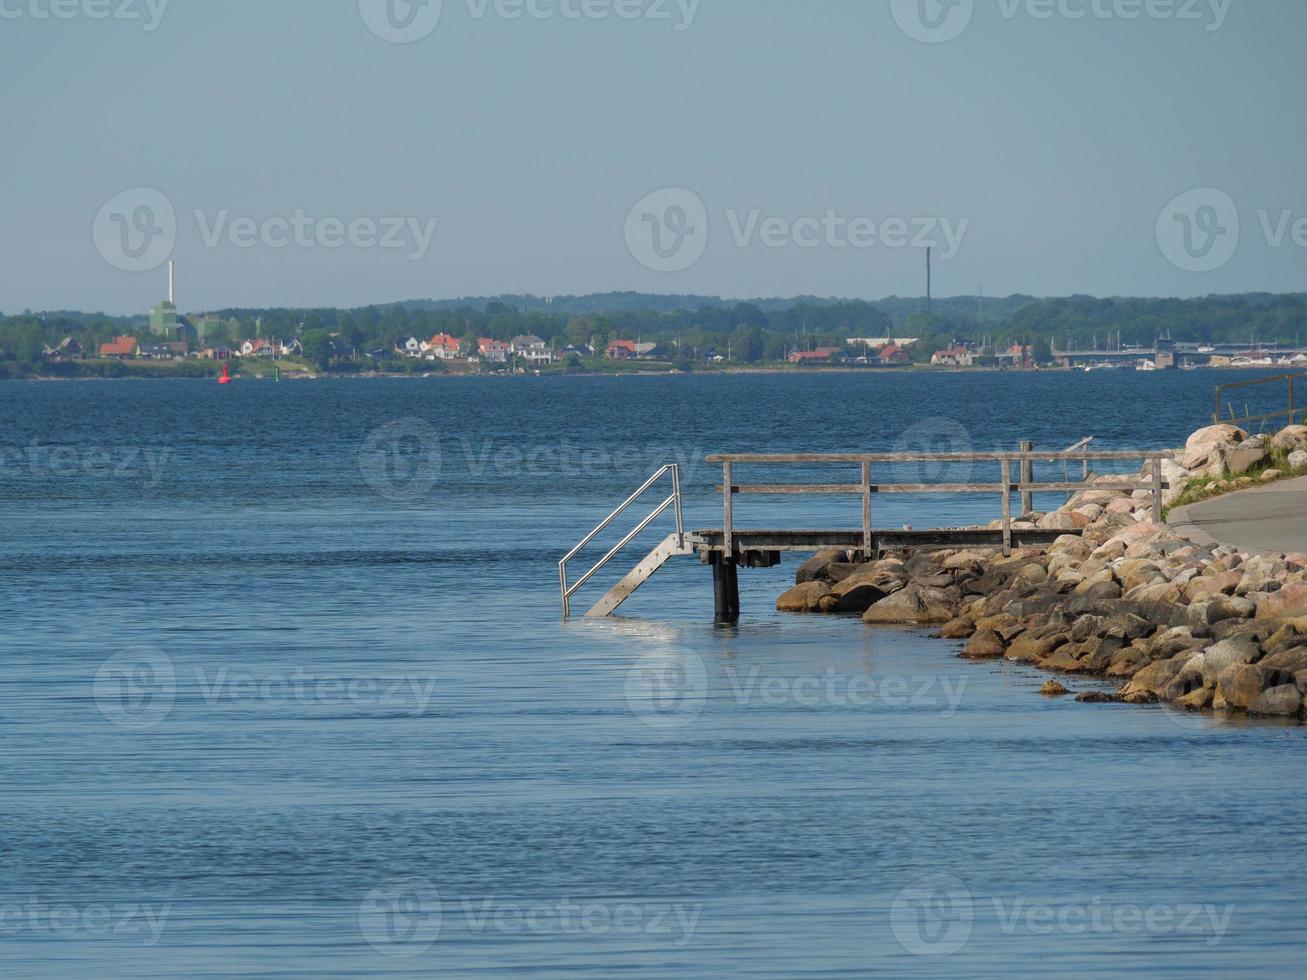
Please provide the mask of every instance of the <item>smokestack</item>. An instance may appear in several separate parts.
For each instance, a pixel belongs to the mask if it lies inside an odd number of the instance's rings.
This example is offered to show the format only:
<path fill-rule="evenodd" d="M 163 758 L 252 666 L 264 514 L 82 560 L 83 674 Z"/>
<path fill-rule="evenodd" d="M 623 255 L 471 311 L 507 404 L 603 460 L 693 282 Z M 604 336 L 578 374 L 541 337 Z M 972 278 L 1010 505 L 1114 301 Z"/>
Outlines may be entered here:
<path fill-rule="evenodd" d="M 168 302 L 175 305 L 174 284 L 174 262 L 170 259 L 168 262 Z"/>
<path fill-rule="evenodd" d="M 932 312 L 932 248 L 928 246 L 926 260 L 926 288 L 927 310 L 929 316 Z"/>

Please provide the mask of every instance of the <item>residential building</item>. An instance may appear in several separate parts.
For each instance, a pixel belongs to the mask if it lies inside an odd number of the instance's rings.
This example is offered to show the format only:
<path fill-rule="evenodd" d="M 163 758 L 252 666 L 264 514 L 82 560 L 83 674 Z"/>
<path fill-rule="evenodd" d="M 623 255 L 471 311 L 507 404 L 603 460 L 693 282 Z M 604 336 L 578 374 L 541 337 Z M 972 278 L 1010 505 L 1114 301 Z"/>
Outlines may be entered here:
<path fill-rule="evenodd" d="M 138 346 L 136 337 L 126 336 L 117 336 L 113 342 L 102 344 L 100 348 L 100 357 L 123 359 L 135 356 Z"/>
<path fill-rule="evenodd" d="M 397 352 L 414 359 L 420 358 L 424 352 L 422 348 L 422 342 L 415 337 L 411 336 L 401 347 L 397 348 Z"/>
<path fill-rule="evenodd" d="M 891 344 L 878 351 L 877 358 L 882 366 L 892 366 L 906 364 L 911 360 L 909 354 L 900 346 L 896 344 Z"/>
<path fill-rule="evenodd" d="M 829 347 L 821 347 L 811 351 L 796 351 L 791 353 L 788 358 L 790 363 L 801 364 L 829 363 L 839 352 L 839 348 Z"/>
<path fill-rule="evenodd" d="M 478 351 L 482 360 L 489 363 L 503 364 L 507 362 L 512 352 L 512 347 L 509 343 L 491 338 L 478 338 Z"/>
<path fill-rule="evenodd" d="M 554 359 L 554 352 L 543 339 L 532 335 L 515 337 L 511 342 L 511 350 L 514 355 L 521 357 L 530 364 L 539 365 L 552 363 Z"/>
<path fill-rule="evenodd" d="M 240 356 L 249 357 L 274 357 L 276 352 L 272 343 L 265 339 L 246 340 L 240 345 L 239 352 Z"/>
<path fill-rule="evenodd" d="M 955 346 L 948 349 L 935 352 L 931 359 L 931 364 L 937 366 L 964 367 L 971 367 L 974 363 L 974 354 L 964 346 Z"/>
<path fill-rule="evenodd" d="M 427 360 L 452 360 L 458 358 L 461 353 L 461 341 L 443 332 L 431 338 L 426 344 L 423 353 Z"/>

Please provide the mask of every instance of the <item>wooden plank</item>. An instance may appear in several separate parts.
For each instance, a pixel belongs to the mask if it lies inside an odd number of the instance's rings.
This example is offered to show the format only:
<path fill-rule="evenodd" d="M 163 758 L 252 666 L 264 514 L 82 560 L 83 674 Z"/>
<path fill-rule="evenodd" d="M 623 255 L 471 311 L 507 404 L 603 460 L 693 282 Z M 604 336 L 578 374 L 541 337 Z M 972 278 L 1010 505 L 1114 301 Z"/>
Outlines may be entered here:
<path fill-rule="evenodd" d="M 873 496 L 871 480 L 871 466 L 870 462 L 864 462 L 861 467 L 862 487 L 862 519 L 864 542 L 864 557 L 869 561 L 873 553 L 872 548 L 872 506 Z"/>
<path fill-rule="evenodd" d="M 1023 486 L 1021 494 L 1021 513 L 1023 517 L 1033 513 L 1034 509 L 1033 500 L 1033 493 L 1027 488 L 1034 483 L 1034 462 L 1028 458 L 1023 458 L 1020 463 L 1020 476 L 1019 481 Z M 1020 452 L 1026 454 L 1033 451 L 1033 442 L 1024 439 L 1019 446 Z"/>
<path fill-rule="evenodd" d="M 736 495 L 860 495 L 865 491 L 861 485 L 848 484 L 844 485 L 737 485 L 732 489 Z M 1067 492 L 1105 490 L 1127 491 L 1152 490 L 1153 481 L 1137 481 L 1110 483 L 1067 482 L 1047 483 L 1012 483 L 1009 488 L 1013 492 Z M 906 484 L 880 485 L 870 484 L 870 494 L 983 493 L 1002 493 L 1004 488 L 1002 484 Z M 714 492 L 721 493 L 724 487 L 717 485 Z"/>
<path fill-rule="evenodd" d="M 1140 451 L 1105 451 L 1065 453 L 1061 452 L 1003 453 L 943 453 L 933 454 L 899 453 L 870 454 L 862 453 L 836 454 L 716 454 L 705 457 L 707 462 L 714 465 L 730 462 L 736 464 L 792 464 L 931 462 L 995 462 L 1003 460 L 1016 461 L 1027 459 L 1035 461 L 1057 462 L 1064 460 L 1078 460 L 1104 461 L 1113 460 L 1136 461 L 1171 458 L 1175 451 L 1171 449 Z"/>
<path fill-rule="evenodd" d="M 863 543 L 863 529 L 807 530 L 759 530 L 738 528 L 733 531 L 734 547 L 737 553 L 748 551 L 789 552 L 812 552 L 829 548 L 859 550 Z M 1004 544 L 1002 528 L 910 529 L 873 529 L 873 550 L 892 550 L 933 547 L 938 548 L 976 547 L 999 548 Z M 1014 528 L 1010 531 L 1013 543 L 1020 547 L 1047 545 L 1066 535 L 1080 535 L 1080 530 L 1054 530 Z M 723 533 L 720 529 L 699 531 L 689 538 L 700 553 L 709 554 L 723 552 Z"/>
<path fill-rule="evenodd" d="M 734 492 L 730 493 L 723 493 L 724 507 L 724 525 L 723 523 L 725 551 L 728 558 L 734 554 L 732 535 L 733 525 L 733 504 Z M 732 462 L 723 460 L 723 487 L 733 487 L 732 472 Z"/>
<path fill-rule="evenodd" d="M 1164 485 L 1161 460 L 1154 460 L 1152 468 L 1152 513 L 1154 523 L 1161 524 L 1163 517 L 1163 489 Z"/>
<path fill-rule="evenodd" d="M 1010 481 L 1011 477 L 1010 462 L 1004 458 L 1001 462 L 1001 475 L 1003 487 L 1002 496 L 1002 540 L 1004 556 L 1010 556 L 1012 548 L 1012 529 L 1011 496 Z"/>

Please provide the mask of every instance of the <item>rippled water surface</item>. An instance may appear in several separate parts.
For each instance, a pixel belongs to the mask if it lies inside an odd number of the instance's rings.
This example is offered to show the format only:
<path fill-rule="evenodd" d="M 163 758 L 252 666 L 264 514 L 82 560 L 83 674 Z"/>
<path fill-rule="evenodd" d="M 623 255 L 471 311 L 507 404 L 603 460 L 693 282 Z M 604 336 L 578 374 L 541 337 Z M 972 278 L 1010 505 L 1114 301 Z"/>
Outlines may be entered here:
<path fill-rule="evenodd" d="M 560 623 L 556 559 L 663 462 L 683 463 L 690 526 L 720 522 L 708 452 L 1011 449 L 1023 437 L 1054 450 L 1093 434 L 1103 449 L 1175 445 L 1209 416 L 1214 373 L 1096 374 L 250 382 L 0 383 L 0 964 L 8 976 L 296 976 L 578 974 L 595 976 L 1016 975 L 1299 973 L 1307 942 L 1301 920 L 1307 838 L 1299 820 L 1307 769 L 1303 729 L 1040 699 L 1041 674 L 1011 665 L 962 663 L 953 644 L 842 618 L 781 617 L 771 610 L 795 567 L 741 572 L 744 617 L 738 628 L 713 628 L 709 572 L 691 558 L 669 565 L 613 621 Z M 741 526 L 857 526 L 857 499 L 804 504 L 746 499 L 737 508 Z M 877 500 L 879 526 L 968 524 L 997 516 L 994 499 Z M 968 476 L 952 470 L 902 473 L 905 482 Z"/>

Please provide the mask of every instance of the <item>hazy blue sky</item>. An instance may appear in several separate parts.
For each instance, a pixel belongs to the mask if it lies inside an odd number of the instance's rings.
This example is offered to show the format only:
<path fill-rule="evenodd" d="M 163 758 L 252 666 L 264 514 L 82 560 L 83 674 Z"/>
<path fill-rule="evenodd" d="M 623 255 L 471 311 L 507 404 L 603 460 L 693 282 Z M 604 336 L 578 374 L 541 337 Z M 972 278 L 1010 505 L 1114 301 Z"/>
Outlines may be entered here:
<path fill-rule="evenodd" d="M 4 92 L 5 184 L 0 245 L 0 310 L 73 308 L 137 313 L 164 294 L 165 270 L 130 272 L 112 236 L 135 253 L 161 225 L 139 214 L 139 195 L 101 209 L 124 190 L 154 188 L 174 207 L 180 307 L 335 305 L 506 292 L 575 293 L 621 289 L 742 296 L 808 294 L 872 297 L 923 292 L 922 252 L 895 240 L 895 217 L 937 241 L 936 293 L 1040 294 L 1190 295 L 1237 290 L 1307 290 L 1307 224 L 1269 239 L 1285 213 L 1307 218 L 1307 129 L 1303 124 L 1307 4 L 1285 0 L 1059 0 L 975 0 L 952 9 L 906 0 L 704 0 L 687 17 L 686 0 L 588 0 L 590 15 L 620 6 L 634 18 L 563 17 L 584 0 L 533 0 L 537 17 L 518 5 L 446 0 L 434 30 L 406 44 L 381 39 L 388 29 L 424 34 L 435 11 L 389 0 L 331 0 L 170 0 L 154 25 L 161 0 L 0 0 L 0 78 Z M 344 247 L 324 248 L 341 230 L 314 224 L 298 245 L 278 222 L 299 212 L 307 221 L 406 218 L 397 248 L 379 248 L 362 223 Z M 658 194 L 632 215 L 636 202 L 666 187 L 691 190 L 705 212 L 668 210 L 688 198 Z M 1178 194 L 1207 186 L 1225 193 L 1186 198 L 1190 217 L 1163 212 Z M 169 237 L 156 235 L 140 263 L 161 263 Z M 267 227 L 242 249 L 239 217 Z M 837 247 L 856 218 L 862 247 Z M 1174 253 L 1188 222 L 1190 262 Z M 648 247 L 660 225 L 662 252 Z M 65 20 L 45 15 L 65 3 Z"/>

